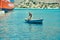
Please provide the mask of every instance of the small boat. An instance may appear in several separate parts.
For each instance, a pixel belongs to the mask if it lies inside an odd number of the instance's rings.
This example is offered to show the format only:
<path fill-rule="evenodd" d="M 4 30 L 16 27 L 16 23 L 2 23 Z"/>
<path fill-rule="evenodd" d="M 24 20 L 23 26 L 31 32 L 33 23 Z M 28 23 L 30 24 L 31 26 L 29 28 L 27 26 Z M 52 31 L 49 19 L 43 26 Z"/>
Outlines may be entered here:
<path fill-rule="evenodd" d="M 43 20 L 44 19 L 35 19 L 29 20 L 25 19 L 26 23 L 37 24 L 42 24 Z"/>

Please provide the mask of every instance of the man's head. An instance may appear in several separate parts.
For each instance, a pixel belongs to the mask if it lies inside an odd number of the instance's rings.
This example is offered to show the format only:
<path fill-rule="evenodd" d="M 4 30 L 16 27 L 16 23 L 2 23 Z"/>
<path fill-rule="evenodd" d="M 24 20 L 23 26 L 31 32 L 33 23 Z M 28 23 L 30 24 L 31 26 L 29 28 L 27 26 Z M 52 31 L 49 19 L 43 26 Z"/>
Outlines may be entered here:
<path fill-rule="evenodd" d="M 31 15 L 30 11 L 29 14 L 30 15 Z"/>

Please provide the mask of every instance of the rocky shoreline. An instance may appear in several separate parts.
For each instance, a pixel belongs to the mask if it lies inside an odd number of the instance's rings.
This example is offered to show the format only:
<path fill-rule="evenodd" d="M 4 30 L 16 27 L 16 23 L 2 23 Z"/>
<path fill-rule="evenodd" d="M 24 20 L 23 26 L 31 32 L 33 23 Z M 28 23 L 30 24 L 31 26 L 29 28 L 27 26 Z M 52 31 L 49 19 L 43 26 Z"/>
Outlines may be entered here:
<path fill-rule="evenodd" d="M 21 2 L 18 4 L 16 5 L 15 3 L 15 7 L 20 8 L 37 8 L 48 9 L 54 8 L 59 9 L 60 8 L 60 4 L 58 3 L 48 3 L 40 2 L 36 3 L 38 2 L 28 1 L 30 2 Z"/>

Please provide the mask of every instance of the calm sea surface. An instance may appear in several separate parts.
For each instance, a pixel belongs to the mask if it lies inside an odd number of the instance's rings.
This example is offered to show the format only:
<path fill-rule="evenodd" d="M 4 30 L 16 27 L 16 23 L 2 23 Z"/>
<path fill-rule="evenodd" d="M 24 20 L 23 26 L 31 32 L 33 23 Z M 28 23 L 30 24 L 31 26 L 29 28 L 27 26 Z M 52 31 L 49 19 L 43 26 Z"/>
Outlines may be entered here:
<path fill-rule="evenodd" d="M 5 18 L 1 20 L 0 18 L 0 40 L 60 40 L 60 9 L 14 9 L 11 13 L 10 11 L 10 15 L 5 17 Z M 28 13 L 31 12 L 33 15 L 33 19 L 38 19 L 43 18 L 43 24 L 31 24 L 25 23 L 25 18 L 28 17 Z"/>

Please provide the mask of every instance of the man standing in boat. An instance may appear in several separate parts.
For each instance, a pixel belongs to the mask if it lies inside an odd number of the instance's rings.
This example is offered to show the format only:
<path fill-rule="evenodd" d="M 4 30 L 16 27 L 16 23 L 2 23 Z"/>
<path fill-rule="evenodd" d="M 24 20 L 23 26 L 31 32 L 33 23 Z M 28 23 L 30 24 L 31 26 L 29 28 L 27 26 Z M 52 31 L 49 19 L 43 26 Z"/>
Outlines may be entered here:
<path fill-rule="evenodd" d="M 31 20 L 32 16 L 32 13 L 29 12 L 29 15 L 28 20 Z"/>

